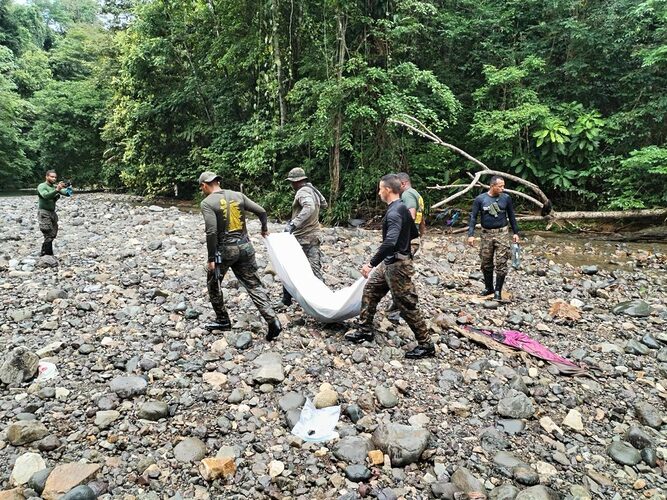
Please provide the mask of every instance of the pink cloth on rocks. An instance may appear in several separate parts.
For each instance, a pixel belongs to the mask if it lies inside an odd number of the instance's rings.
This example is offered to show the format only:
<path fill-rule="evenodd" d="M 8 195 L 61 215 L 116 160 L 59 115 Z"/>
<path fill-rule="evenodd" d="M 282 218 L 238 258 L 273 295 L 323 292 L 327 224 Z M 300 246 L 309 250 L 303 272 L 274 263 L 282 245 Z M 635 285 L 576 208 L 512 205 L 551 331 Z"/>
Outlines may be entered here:
<path fill-rule="evenodd" d="M 523 332 L 514 330 L 503 330 L 499 332 L 493 332 L 489 330 L 473 328 L 477 331 L 484 334 L 505 345 L 519 349 L 536 357 L 554 364 L 562 374 L 577 375 L 582 375 L 587 374 L 586 369 L 559 355 L 551 351 L 546 347 Z"/>

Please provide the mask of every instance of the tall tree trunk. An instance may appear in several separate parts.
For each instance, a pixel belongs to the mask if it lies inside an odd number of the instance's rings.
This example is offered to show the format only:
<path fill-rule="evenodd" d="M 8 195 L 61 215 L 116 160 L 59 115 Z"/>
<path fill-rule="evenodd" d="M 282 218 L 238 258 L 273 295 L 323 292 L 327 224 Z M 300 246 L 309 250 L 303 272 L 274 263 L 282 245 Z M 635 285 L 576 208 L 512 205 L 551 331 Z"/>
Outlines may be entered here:
<path fill-rule="evenodd" d="M 333 206 L 338 197 L 340 188 L 340 142 L 342 131 L 342 113 L 341 104 L 339 104 L 334 118 L 333 131 L 333 145 L 331 149 L 329 166 L 330 174 L 330 206 Z M 346 21 L 342 12 L 339 12 L 337 16 L 337 59 L 336 78 L 339 89 L 342 81 L 342 75 L 345 59 L 346 41 L 345 43 Z"/>
<path fill-rule="evenodd" d="M 271 0 L 272 24 L 272 37 L 274 64 L 276 72 L 276 76 L 278 83 L 278 95 L 280 118 L 280 126 L 282 127 L 286 124 L 287 110 L 285 99 L 285 94 L 282 64 L 278 25 L 279 27 L 279 0 Z"/>

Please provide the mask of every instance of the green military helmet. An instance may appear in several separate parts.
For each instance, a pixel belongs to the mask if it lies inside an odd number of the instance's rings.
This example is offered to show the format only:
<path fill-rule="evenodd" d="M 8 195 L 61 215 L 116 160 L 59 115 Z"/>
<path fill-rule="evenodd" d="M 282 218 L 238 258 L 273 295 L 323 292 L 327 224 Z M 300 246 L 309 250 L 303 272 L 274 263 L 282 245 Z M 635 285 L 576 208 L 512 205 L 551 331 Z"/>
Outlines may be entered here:
<path fill-rule="evenodd" d="M 302 180 L 307 179 L 307 177 L 304 170 L 303 169 L 299 167 L 295 167 L 289 171 L 287 178 L 288 181 L 293 182 L 297 182 Z"/>

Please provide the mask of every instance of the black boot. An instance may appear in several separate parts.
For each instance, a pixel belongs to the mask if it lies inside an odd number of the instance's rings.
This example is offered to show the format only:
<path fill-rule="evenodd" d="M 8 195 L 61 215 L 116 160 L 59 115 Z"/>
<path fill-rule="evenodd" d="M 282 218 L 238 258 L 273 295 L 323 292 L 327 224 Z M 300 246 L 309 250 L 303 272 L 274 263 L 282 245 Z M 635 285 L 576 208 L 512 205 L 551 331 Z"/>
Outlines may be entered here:
<path fill-rule="evenodd" d="M 43 248 L 44 246 L 44 255 L 48 255 L 53 256 L 53 242 L 51 241 L 47 242 L 45 242 Z"/>
<path fill-rule="evenodd" d="M 229 331 L 233 328 L 229 317 L 226 312 L 223 314 L 218 316 L 215 321 L 212 322 L 205 325 L 205 329 L 211 332 L 215 330 L 222 331 Z"/>
<path fill-rule="evenodd" d="M 433 344 L 427 344 L 419 345 L 410 351 L 406 352 L 405 357 L 411 359 L 418 359 L 427 357 L 431 357 L 435 355 L 435 349 Z"/>
<path fill-rule="evenodd" d="M 400 323 L 401 316 L 400 314 L 400 310 L 397 305 L 395 301 L 392 300 L 391 304 L 390 305 L 387 309 L 387 319 L 393 323 L 397 324 Z"/>
<path fill-rule="evenodd" d="M 265 337 L 267 341 L 271 341 L 276 339 L 282 331 L 282 327 L 279 320 L 276 318 L 268 323 L 268 331 Z"/>
<path fill-rule="evenodd" d="M 488 270 L 483 270 L 485 288 L 481 293 L 480 291 L 480 296 L 485 296 L 490 295 L 494 293 L 493 278 L 493 270 L 487 271 Z"/>
<path fill-rule="evenodd" d="M 47 243 L 45 242 L 43 242 L 40 253 L 40 257 L 42 256 L 47 255 Z"/>
<path fill-rule="evenodd" d="M 283 287 L 283 292 L 282 299 L 278 302 L 274 308 L 275 309 L 279 311 L 280 311 L 292 305 L 292 297 L 290 293 Z"/>
<path fill-rule="evenodd" d="M 370 342 L 374 340 L 374 334 L 372 326 L 361 323 L 359 323 L 354 330 L 350 331 L 345 334 L 345 339 L 354 343 L 361 343 L 366 341 Z"/>
<path fill-rule="evenodd" d="M 502 290 L 506 276 L 504 275 L 497 275 L 496 278 L 496 282 L 494 294 L 494 300 L 500 301 L 502 298 Z"/>

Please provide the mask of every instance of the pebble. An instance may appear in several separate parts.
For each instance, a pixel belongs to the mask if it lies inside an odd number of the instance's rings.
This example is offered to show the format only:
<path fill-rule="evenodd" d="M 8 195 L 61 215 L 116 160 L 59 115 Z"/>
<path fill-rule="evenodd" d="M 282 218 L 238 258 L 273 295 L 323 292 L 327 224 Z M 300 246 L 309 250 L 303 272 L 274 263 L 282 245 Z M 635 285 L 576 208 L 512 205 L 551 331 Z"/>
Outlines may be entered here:
<path fill-rule="evenodd" d="M 345 474 L 347 478 L 351 481 L 355 482 L 359 482 L 368 480 L 371 476 L 371 472 L 365 465 L 361 464 L 353 464 L 355 465 L 350 465 L 345 468 Z"/>
<path fill-rule="evenodd" d="M 391 423 L 389 424 L 383 424 L 377 427 L 373 434 L 373 441 L 376 447 L 389 455 L 392 466 L 404 466 L 418 461 L 426 447 L 431 433 L 425 429 L 399 424 Z"/>
<path fill-rule="evenodd" d="M 140 409 L 138 413 L 139 418 L 152 421 L 156 421 L 162 418 L 166 418 L 169 414 L 169 409 L 167 403 L 159 401 L 150 401 L 143 404 Z"/>
<path fill-rule="evenodd" d="M 584 427 L 581 414 L 578 410 L 573 409 L 568 412 L 562 423 L 563 426 L 574 430 L 580 433 L 584 431 Z"/>
<path fill-rule="evenodd" d="M 515 498 L 515 500 L 560 500 L 560 495 L 549 487 L 542 485 L 536 485 L 521 491 L 518 494 Z"/>
<path fill-rule="evenodd" d="M 110 390 L 116 394 L 119 398 L 128 399 L 138 395 L 141 395 L 146 393 L 148 383 L 143 377 L 133 376 L 127 377 L 117 377 L 112 380 L 109 385 Z"/>
<path fill-rule="evenodd" d="M 481 493 L 485 492 L 485 488 L 479 480 L 470 470 L 464 467 L 459 467 L 453 472 L 451 479 L 452 484 L 460 491 L 468 494 L 473 493 Z"/>
<path fill-rule="evenodd" d="M 506 394 L 499 402 L 497 408 L 498 414 L 505 417 L 516 418 L 530 418 L 535 412 L 532 402 L 526 395 L 514 389 L 510 389 Z"/>
<path fill-rule="evenodd" d="M 655 429 L 659 429 L 663 422 L 663 418 L 660 412 L 652 405 L 648 403 L 644 402 L 640 402 L 635 405 L 635 409 L 638 415 L 639 421 L 644 424 Z"/>
<path fill-rule="evenodd" d="M 347 436 L 338 441 L 335 445 L 332 451 L 334 456 L 338 459 L 349 464 L 364 463 L 368 454 L 373 448 L 372 444 L 369 439 L 359 436 Z"/>
<path fill-rule="evenodd" d="M 380 405 L 385 408 L 392 408 L 398 405 L 399 401 L 397 396 L 388 388 L 384 386 L 377 386 L 375 389 L 375 395 Z"/>
<path fill-rule="evenodd" d="M 206 456 L 207 447 L 199 438 L 186 438 L 179 442 L 174 448 L 174 456 L 177 461 L 186 463 L 200 460 Z"/>
<path fill-rule="evenodd" d="M 635 465 L 641 461 L 641 457 L 640 452 L 630 445 L 624 442 L 617 441 L 608 446 L 607 452 L 614 461 L 622 465 L 628 465 L 632 466 Z"/>
<path fill-rule="evenodd" d="M 96 412 L 95 421 L 96 426 L 103 430 L 107 428 L 121 416 L 120 412 L 115 410 L 105 410 Z"/>
<path fill-rule="evenodd" d="M 26 484 L 35 473 L 46 468 L 46 463 L 40 454 L 28 452 L 17 457 L 10 476 L 10 483 L 18 486 Z"/>
<path fill-rule="evenodd" d="M 21 421 L 8 425 L 6 432 L 6 437 L 10 444 L 14 446 L 21 446 L 41 439 L 50 433 L 48 430 L 42 423 L 35 420 L 29 420 L 27 421 Z"/>

